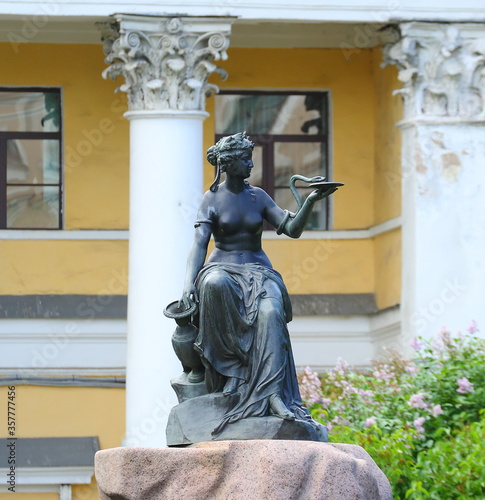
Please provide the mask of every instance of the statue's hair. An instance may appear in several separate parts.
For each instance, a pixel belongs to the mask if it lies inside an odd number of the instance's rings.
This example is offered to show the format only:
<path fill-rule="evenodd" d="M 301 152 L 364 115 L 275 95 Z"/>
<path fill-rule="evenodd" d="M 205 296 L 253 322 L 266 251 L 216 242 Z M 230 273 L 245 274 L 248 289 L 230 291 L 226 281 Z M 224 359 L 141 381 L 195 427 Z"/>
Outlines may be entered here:
<path fill-rule="evenodd" d="M 210 188 L 212 192 L 217 191 L 221 175 L 221 173 L 226 171 L 226 166 L 231 163 L 240 152 L 248 149 L 253 150 L 254 144 L 247 135 L 246 132 L 240 132 L 233 135 L 221 138 L 215 145 L 210 147 L 207 152 L 207 159 L 212 165 L 216 167 L 216 177 Z"/>

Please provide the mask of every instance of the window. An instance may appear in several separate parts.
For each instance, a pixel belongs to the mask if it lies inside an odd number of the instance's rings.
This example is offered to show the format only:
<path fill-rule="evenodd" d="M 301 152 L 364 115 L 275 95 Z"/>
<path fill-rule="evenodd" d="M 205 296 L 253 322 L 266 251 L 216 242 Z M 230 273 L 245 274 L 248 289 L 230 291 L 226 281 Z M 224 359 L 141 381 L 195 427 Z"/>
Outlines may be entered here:
<path fill-rule="evenodd" d="M 289 188 L 290 177 L 296 173 L 310 178 L 318 175 L 328 177 L 328 96 L 326 92 L 300 92 L 296 91 L 280 92 L 275 91 L 265 92 L 223 91 L 215 97 L 215 117 L 216 139 L 245 130 L 255 144 L 253 157 L 254 167 L 251 177 L 251 184 L 263 188 L 281 207 L 296 212 L 297 204 Z M 306 229 L 325 229 L 329 228 L 328 213 L 328 198 L 316 205 Z M 304 193 L 304 184 L 300 183 L 296 186 Z"/>
<path fill-rule="evenodd" d="M 0 88 L 0 229 L 61 229 L 62 201 L 61 154 L 61 106 L 60 89 L 34 88 L 19 88 Z"/>

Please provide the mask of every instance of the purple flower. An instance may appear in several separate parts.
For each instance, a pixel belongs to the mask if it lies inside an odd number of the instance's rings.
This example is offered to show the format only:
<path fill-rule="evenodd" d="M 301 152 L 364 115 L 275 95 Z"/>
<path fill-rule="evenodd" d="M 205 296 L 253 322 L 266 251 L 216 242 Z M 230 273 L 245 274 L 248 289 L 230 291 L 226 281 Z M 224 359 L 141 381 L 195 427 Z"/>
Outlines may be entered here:
<path fill-rule="evenodd" d="M 349 365 L 343 358 L 339 357 L 337 359 L 336 367 L 335 365 L 334 371 L 338 374 L 343 376 L 348 369 Z"/>
<path fill-rule="evenodd" d="M 322 397 L 321 388 L 321 382 L 317 373 L 312 371 L 312 370 L 308 365 L 304 370 L 300 380 L 300 389 L 302 398 L 307 404 L 311 405 L 315 403 L 320 402 Z"/>
<path fill-rule="evenodd" d="M 424 429 L 423 425 L 425 421 L 425 419 L 424 417 L 420 417 L 416 419 L 415 419 L 413 423 L 416 429 L 421 438 L 422 437 L 424 436 Z"/>
<path fill-rule="evenodd" d="M 461 394 L 473 393 L 474 391 L 473 383 L 472 383 L 465 377 L 462 378 L 457 380 L 458 387 L 457 392 Z"/>
<path fill-rule="evenodd" d="M 395 375 L 391 372 L 393 371 L 388 371 L 389 367 L 385 364 L 382 370 L 377 370 L 373 372 L 373 376 L 376 378 L 387 382 L 393 380 Z"/>
<path fill-rule="evenodd" d="M 433 417 L 436 417 L 443 414 L 443 411 L 440 404 L 438 404 L 434 406 L 429 410 Z"/>
<path fill-rule="evenodd" d="M 424 409 L 428 407 L 428 405 L 423 399 L 425 395 L 422 393 L 418 393 L 416 394 L 411 396 L 409 401 L 408 402 L 409 405 L 415 408 L 420 409 Z"/>
<path fill-rule="evenodd" d="M 418 339 L 420 338 L 415 337 L 412 343 L 411 342 L 411 346 L 414 350 L 418 351 L 422 349 L 423 345 L 423 343 Z"/>
<path fill-rule="evenodd" d="M 438 335 L 442 340 L 444 344 L 448 344 L 451 340 L 451 333 L 449 329 L 444 325 L 443 324 L 439 332 L 438 331 Z"/>
<path fill-rule="evenodd" d="M 474 334 L 478 332 L 479 331 L 478 326 L 475 320 L 472 320 L 467 330 L 470 334 Z"/>
<path fill-rule="evenodd" d="M 367 428 L 375 424 L 376 424 L 377 418 L 374 416 L 367 418 L 364 424 L 366 428 Z"/>
<path fill-rule="evenodd" d="M 418 370 L 416 366 L 411 364 L 411 365 L 406 366 L 405 369 L 406 372 L 413 376 L 417 374 Z"/>

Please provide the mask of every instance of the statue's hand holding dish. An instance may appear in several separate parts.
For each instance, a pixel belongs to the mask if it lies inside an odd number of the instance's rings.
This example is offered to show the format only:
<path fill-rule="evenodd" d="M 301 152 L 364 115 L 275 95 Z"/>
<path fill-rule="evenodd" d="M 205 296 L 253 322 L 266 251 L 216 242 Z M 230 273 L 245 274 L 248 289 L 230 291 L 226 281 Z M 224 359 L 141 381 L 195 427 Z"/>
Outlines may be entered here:
<path fill-rule="evenodd" d="M 315 201 L 325 198 L 329 196 L 333 193 L 340 187 L 345 184 L 341 182 L 321 181 L 310 183 L 308 187 L 317 189 L 308 196 Z"/>

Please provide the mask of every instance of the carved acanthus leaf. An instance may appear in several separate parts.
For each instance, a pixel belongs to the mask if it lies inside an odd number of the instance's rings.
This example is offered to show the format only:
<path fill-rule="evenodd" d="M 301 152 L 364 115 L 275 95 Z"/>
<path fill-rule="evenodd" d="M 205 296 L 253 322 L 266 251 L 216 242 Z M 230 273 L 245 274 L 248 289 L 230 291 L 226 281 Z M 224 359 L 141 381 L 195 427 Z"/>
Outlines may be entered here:
<path fill-rule="evenodd" d="M 468 119 L 473 118 L 483 118 L 485 114 L 485 40 L 483 28 L 463 24 L 447 25 L 436 23 L 410 23 L 401 25 L 401 36 L 398 41 L 384 46 L 385 64 L 395 64 L 399 69 L 398 79 L 403 83 L 403 88 L 395 92 L 403 95 L 405 106 L 405 117 L 427 116 L 434 117 L 444 116 Z"/>
<path fill-rule="evenodd" d="M 105 61 L 110 66 L 104 70 L 103 77 L 114 80 L 121 75 L 126 82 L 117 89 L 128 93 L 129 110 L 205 110 L 205 96 L 213 94 L 217 87 L 207 82 L 211 73 L 217 73 L 225 79 L 226 73 L 212 62 L 227 59 L 226 51 L 229 45 L 230 23 L 214 25 L 221 30 L 207 29 L 208 23 L 206 19 L 199 25 L 191 18 L 172 17 L 156 18 L 140 27 L 140 23 L 132 16 L 119 15 L 114 22 L 99 24 L 106 57 Z"/>

